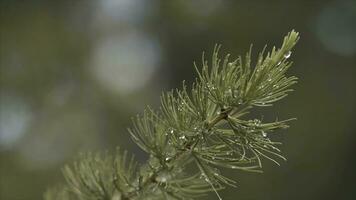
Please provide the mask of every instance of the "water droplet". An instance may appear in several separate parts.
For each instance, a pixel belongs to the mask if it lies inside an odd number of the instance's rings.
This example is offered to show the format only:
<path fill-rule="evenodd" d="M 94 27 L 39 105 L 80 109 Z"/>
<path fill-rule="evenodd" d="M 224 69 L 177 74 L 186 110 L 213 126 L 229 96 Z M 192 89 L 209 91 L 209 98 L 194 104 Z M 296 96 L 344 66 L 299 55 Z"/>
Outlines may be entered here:
<path fill-rule="evenodd" d="M 167 162 L 168 162 L 172 159 L 170 157 L 166 157 L 165 160 Z"/>
<path fill-rule="evenodd" d="M 183 135 L 179 137 L 179 139 L 184 140 L 186 140 L 186 136 L 184 135 Z"/>
<path fill-rule="evenodd" d="M 254 119 L 253 122 L 255 126 L 259 126 L 261 122 L 260 120 L 256 119 Z"/>
<path fill-rule="evenodd" d="M 277 64 L 278 67 L 282 62 L 280 60 Z"/>
<path fill-rule="evenodd" d="M 206 177 L 207 176 L 203 173 L 200 175 L 200 179 L 205 179 Z"/>
<path fill-rule="evenodd" d="M 156 177 L 156 179 L 157 181 L 163 183 L 167 182 L 171 177 L 169 173 L 168 172 L 164 172 L 160 174 Z"/>
<path fill-rule="evenodd" d="M 172 130 L 171 128 L 170 133 L 173 134 L 174 132 L 173 128 Z"/>
<path fill-rule="evenodd" d="M 159 181 L 162 182 L 166 182 L 167 180 L 168 179 L 164 176 L 160 177 L 159 176 Z"/>
<path fill-rule="evenodd" d="M 271 82 L 273 80 L 270 78 L 266 81 Z"/>
<path fill-rule="evenodd" d="M 292 52 L 290 51 L 288 51 L 284 56 L 285 59 L 288 59 L 290 57 Z"/>
<path fill-rule="evenodd" d="M 271 148 L 279 152 L 281 151 L 277 148 L 273 146 L 271 146 Z"/>
<path fill-rule="evenodd" d="M 267 137 L 268 134 L 264 131 L 261 132 L 263 137 Z"/>
<path fill-rule="evenodd" d="M 208 91 L 209 90 L 215 90 L 216 89 L 214 85 L 210 84 L 207 84 Z"/>

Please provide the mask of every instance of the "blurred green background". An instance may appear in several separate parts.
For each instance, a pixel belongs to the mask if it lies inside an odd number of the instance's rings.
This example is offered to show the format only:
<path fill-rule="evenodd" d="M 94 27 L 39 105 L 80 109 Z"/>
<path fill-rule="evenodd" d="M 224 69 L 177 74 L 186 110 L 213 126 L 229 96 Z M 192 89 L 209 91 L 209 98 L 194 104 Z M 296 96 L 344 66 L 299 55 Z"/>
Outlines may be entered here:
<path fill-rule="evenodd" d="M 256 115 L 277 116 L 281 119 L 292 117 L 298 117 L 289 130 L 283 132 L 280 138 L 284 145 L 282 149 L 289 160 L 278 167 L 269 162 L 265 162 L 265 174 L 253 174 L 242 172 L 229 172 L 231 176 L 238 180 L 239 188 L 221 191 L 225 200 L 243 199 L 247 200 L 356 199 L 356 108 L 356 2 L 352 0 L 326 1 L 281 1 L 159 0 L 45 1 L 36 0 L 28 1 L 2 0 L 0 4 L 1 64 L 0 95 L 0 200 L 39 200 L 47 187 L 62 181 L 60 168 L 75 158 L 78 152 L 89 151 L 112 150 L 118 145 L 136 154 L 141 163 L 147 157 L 129 138 L 126 128 L 130 126 L 130 117 L 141 112 L 147 104 L 158 107 L 160 91 L 178 87 L 183 79 L 191 83 L 195 76 L 192 61 L 199 61 L 203 50 L 210 54 L 215 43 L 222 43 L 224 52 L 229 52 L 236 56 L 245 53 L 253 41 L 255 55 L 265 45 L 280 45 L 283 36 L 293 28 L 300 32 L 302 38 L 291 56 L 295 63 L 290 73 L 301 78 L 295 92 L 272 108 L 260 110 Z M 217 199 L 213 193 L 205 199 Z"/>

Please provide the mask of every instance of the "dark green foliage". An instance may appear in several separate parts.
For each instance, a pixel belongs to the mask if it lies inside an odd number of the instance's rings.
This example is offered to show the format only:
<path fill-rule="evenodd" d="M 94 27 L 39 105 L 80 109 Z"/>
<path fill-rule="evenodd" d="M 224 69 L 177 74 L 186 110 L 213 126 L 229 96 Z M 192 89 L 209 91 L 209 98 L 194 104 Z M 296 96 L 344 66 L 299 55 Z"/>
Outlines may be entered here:
<path fill-rule="evenodd" d="M 290 86 L 296 83 L 296 77 L 287 77 L 285 73 L 292 64 L 288 59 L 291 54 L 291 50 L 298 40 L 298 33 L 292 31 L 286 36 L 280 49 L 273 47 L 270 53 L 264 54 L 265 48 L 258 56 L 256 64 L 252 68 L 251 57 L 251 50 L 244 56 L 229 62 L 230 55 L 226 55 L 221 61 L 218 54 L 221 46 L 216 46 L 214 50 L 210 68 L 203 54 L 202 69 L 196 66 L 198 78 L 190 89 L 183 83 L 182 89 L 164 93 L 161 98 L 161 109 L 157 112 L 148 107 L 142 116 L 138 116 L 133 121 L 133 126 L 129 131 L 133 139 L 150 157 L 146 164 L 138 168 L 133 158 L 128 158 L 127 153 L 111 155 L 87 154 L 72 166 L 66 166 L 63 171 L 67 181 L 67 185 L 64 189 L 47 192 L 45 196 L 46 200 L 67 199 L 93 200 L 144 199 L 194 199 L 210 191 L 214 191 L 220 199 L 218 191 L 227 186 L 235 186 L 235 181 L 225 176 L 220 172 L 223 168 L 236 169 L 254 172 L 260 172 L 262 167 L 262 159 L 268 159 L 278 164 L 279 159 L 285 160 L 277 146 L 281 143 L 273 141 L 267 136 L 277 130 L 288 128 L 287 121 L 263 122 L 258 119 L 245 119 L 248 112 L 255 106 L 270 106 L 275 102 L 285 97 L 291 91 Z"/>

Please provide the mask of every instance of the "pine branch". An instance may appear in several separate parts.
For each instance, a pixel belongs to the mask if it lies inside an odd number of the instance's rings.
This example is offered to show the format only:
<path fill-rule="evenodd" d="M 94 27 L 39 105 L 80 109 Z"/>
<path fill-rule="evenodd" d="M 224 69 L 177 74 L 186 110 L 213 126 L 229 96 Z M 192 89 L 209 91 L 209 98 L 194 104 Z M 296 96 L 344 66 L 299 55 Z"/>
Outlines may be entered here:
<path fill-rule="evenodd" d="M 184 82 L 182 88 L 161 95 L 161 110 L 155 111 L 148 107 L 142 116 L 138 115 L 133 121 L 133 126 L 129 131 L 133 139 L 139 147 L 150 155 L 147 163 L 138 168 L 134 159 L 119 151 L 114 155 L 88 154 L 84 156 L 71 166 L 64 167 L 63 172 L 68 184 L 62 188 L 48 191 L 45 195 L 45 200 L 55 200 L 59 199 L 68 200 L 76 199 L 83 200 L 113 200 L 124 199 L 128 200 L 151 199 L 195 199 L 212 191 L 221 199 L 218 191 L 228 186 L 235 186 L 236 182 L 225 176 L 219 171 L 225 168 L 242 170 L 252 172 L 261 172 L 263 158 L 269 160 L 279 165 L 279 160 L 285 160 L 278 148 L 279 142 L 272 141 L 267 134 L 273 134 L 276 130 L 288 128 L 288 123 L 291 119 L 281 121 L 267 122 L 257 119 L 246 120 L 246 115 L 256 106 L 269 106 L 285 97 L 292 91 L 291 86 L 296 83 L 297 78 L 293 76 L 287 76 L 286 72 L 293 64 L 288 60 L 292 49 L 299 39 L 298 32 L 292 31 L 284 38 L 282 46 L 278 49 L 273 47 L 270 53 L 264 54 L 266 46 L 259 55 L 255 67 L 251 62 L 251 50 L 243 57 L 230 61 L 229 54 L 222 59 L 218 58 L 220 46 L 215 47 L 210 65 L 203 55 L 202 60 L 202 70 L 195 65 L 198 76 L 192 87 L 188 88 Z"/>

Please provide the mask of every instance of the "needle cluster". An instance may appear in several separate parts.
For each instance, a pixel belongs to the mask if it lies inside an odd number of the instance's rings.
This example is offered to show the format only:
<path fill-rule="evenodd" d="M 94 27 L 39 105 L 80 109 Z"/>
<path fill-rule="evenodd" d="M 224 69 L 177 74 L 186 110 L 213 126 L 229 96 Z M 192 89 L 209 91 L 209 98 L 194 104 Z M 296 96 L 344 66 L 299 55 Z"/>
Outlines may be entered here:
<path fill-rule="evenodd" d="M 261 172 L 263 160 L 267 159 L 279 165 L 279 160 L 285 160 L 278 147 L 280 143 L 272 140 L 269 136 L 277 130 L 288 128 L 288 123 L 291 119 L 280 121 L 265 122 L 260 119 L 250 119 L 246 116 L 253 108 L 263 106 L 271 106 L 288 95 L 292 91 L 291 86 L 296 83 L 297 77 L 285 75 L 292 63 L 289 59 L 291 55 L 292 49 L 299 39 L 298 32 L 292 31 L 286 35 L 280 48 L 273 47 L 270 52 L 265 53 L 266 47 L 259 53 L 255 62 L 251 63 L 251 50 L 244 56 L 240 56 L 231 60 L 229 54 L 220 59 L 219 53 L 220 45 L 215 46 L 211 62 L 207 62 L 203 53 L 201 68 L 195 64 L 198 79 L 189 87 L 183 82 L 182 88 L 163 93 L 161 97 L 161 106 L 159 110 L 154 110 L 149 107 L 145 110 L 143 115 L 139 115 L 133 119 L 133 126 L 129 130 L 133 140 L 139 147 L 150 155 L 146 164 L 138 165 L 132 156 L 128 156 L 127 152 L 118 150 L 114 155 L 107 154 L 85 154 L 76 163 L 63 167 L 63 172 L 67 182 L 65 186 L 48 190 L 45 194 L 45 200 L 128 200 L 195 199 L 212 191 L 216 193 L 218 199 L 222 199 L 218 192 L 228 186 L 235 186 L 236 182 L 223 174 L 225 168 L 241 170 L 251 172 Z"/>

